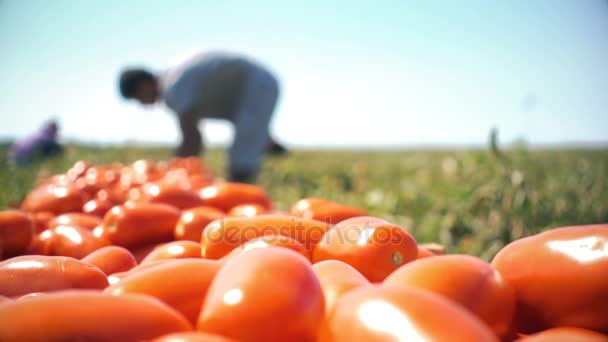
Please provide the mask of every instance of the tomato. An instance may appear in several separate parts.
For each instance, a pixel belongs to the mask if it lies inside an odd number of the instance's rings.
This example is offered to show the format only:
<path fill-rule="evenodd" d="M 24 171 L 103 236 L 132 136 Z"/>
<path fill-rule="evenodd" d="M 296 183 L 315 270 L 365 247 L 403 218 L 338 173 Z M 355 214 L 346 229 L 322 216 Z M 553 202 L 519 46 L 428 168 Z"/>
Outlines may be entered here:
<path fill-rule="evenodd" d="M 182 260 L 175 260 L 133 273 L 123 278 L 117 283 L 106 288 L 105 292 L 117 295 L 128 293 L 137 293 L 146 294 L 158 298 L 178 311 L 195 324 L 204 299 L 210 284 L 222 264 L 216 261 L 200 259 L 184 259 Z"/>
<path fill-rule="evenodd" d="M 188 332 L 186 333 L 176 333 L 163 336 L 156 339 L 152 340 L 152 342 L 236 342 L 235 340 L 224 337 L 219 335 L 200 332 Z"/>
<path fill-rule="evenodd" d="M 148 262 L 157 260 L 170 259 L 197 258 L 201 258 L 201 247 L 200 243 L 189 241 L 175 241 L 164 244 L 162 244 L 154 248 L 141 262 L 142 264 Z"/>
<path fill-rule="evenodd" d="M 213 207 L 203 206 L 183 211 L 180 218 L 175 227 L 174 234 L 174 238 L 177 240 L 187 240 L 199 242 L 201 241 L 201 235 L 204 228 L 210 223 L 215 220 L 225 216 L 225 213 Z"/>
<path fill-rule="evenodd" d="M 43 211 L 50 212 L 56 215 L 71 212 L 76 212 L 80 211 L 87 198 L 75 187 L 71 185 L 64 185 L 49 184 L 38 187 L 28 194 L 21 205 L 21 209 L 30 212 L 39 212 Z"/>
<path fill-rule="evenodd" d="M 267 209 L 271 209 L 271 200 L 265 191 L 261 188 L 257 186 L 249 184 L 228 182 L 224 183 L 217 183 L 206 187 L 200 190 L 200 195 L 203 199 L 205 205 L 215 207 L 225 212 L 229 211 L 234 207 L 241 204 L 257 204 Z"/>
<path fill-rule="evenodd" d="M 228 217 L 213 221 L 205 228 L 201 238 L 202 252 L 203 257 L 210 259 L 218 259 L 227 254 L 235 248 L 252 239 L 265 235 L 281 235 L 289 237 L 304 245 L 306 250 L 310 252 L 315 244 L 319 242 L 325 233 L 329 228 L 329 224 L 319 221 L 285 216 L 269 215 L 251 217 Z"/>
<path fill-rule="evenodd" d="M 396 270 L 383 282 L 387 285 L 403 285 L 428 290 L 452 300 L 462 305 L 483 320 L 498 336 L 505 337 L 509 333 L 515 307 L 515 301 L 513 289 L 504 282 L 500 274 L 484 261 L 475 257 L 464 255 L 445 255 L 420 260 L 405 265 Z"/>
<path fill-rule="evenodd" d="M 54 228 L 61 225 L 68 226 L 72 226 L 84 228 L 91 230 L 100 225 L 102 221 L 99 217 L 92 215 L 85 214 L 81 213 L 68 213 L 57 216 L 48 222 L 48 228 Z"/>
<path fill-rule="evenodd" d="M 446 254 L 445 247 L 440 244 L 436 243 L 423 243 L 418 245 L 419 249 L 421 247 L 425 249 L 434 255 L 444 255 Z"/>
<path fill-rule="evenodd" d="M 187 175 L 202 175 L 210 177 L 210 171 L 205 165 L 199 157 L 177 157 L 172 159 L 169 163 L 169 168 L 173 170 L 185 170 Z"/>
<path fill-rule="evenodd" d="M 320 333 L 319 342 L 398 341 L 478 341 L 482 342 L 499 341 L 488 327 L 479 319 L 462 307 L 440 296 L 427 291 L 414 288 L 398 286 L 387 286 L 385 287 L 365 287 L 351 291 L 340 298 L 335 305 L 334 309 L 327 317 Z"/>
<path fill-rule="evenodd" d="M 18 210 L 0 210 L 0 259 L 7 257 L 10 257 L 22 254 L 25 252 L 32 239 L 34 232 L 34 225 L 28 214 Z"/>
<path fill-rule="evenodd" d="M 134 341 L 148 340 L 167 333 L 191 330 L 191 325 L 186 319 L 174 310 L 150 296 L 129 294 L 117 296 L 91 291 L 64 291 L 0 306 L 0 340 L 8 342 L 13 341 L 26 341 L 30 342 L 47 341 Z"/>
<path fill-rule="evenodd" d="M 604 342 L 608 341 L 608 336 L 589 330 L 577 328 L 563 327 L 559 327 L 557 328 L 552 328 L 536 334 L 517 339 L 518 342 Z"/>
<path fill-rule="evenodd" d="M 96 266 L 102 270 L 107 276 L 118 272 L 125 272 L 137 266 L 137 263 L 134 256 L 125 248 L 117 246 L 107 246 L 94 251 L 81 259 L 85 263 Z"/>
<path fill-rule="evenodd" d="M 313 251 L 313 262 L 333 259 L 342 261 L 352 266 L 360 272 L 370 281 L 377 282 L 384 280 L 390 273 L 402 265 L 415 259 L 418 253 L 416 242 L 412 236 L 404 229 L 381 219 L 370 217 L 357 217 L 342 221 L 327 232 Z"/>
<path fill-rule="evenodd" d="M 314 341 L 323 316 L 324 308 L 324 300 L 320 285 L 307 259 L 295 252 L 285 248 L 263 248 L 248 251 L 228 260 L 218 272 L 209 289 L 201 311 L 197 325 L 198 330 L 222 335 L 241 341 Z"/>
<path fill-rule="evenodd" d="M 364 276 L 351 266 L 343 262 L 336 260 L 326 260 L 314 264 L 312 268 L 320 283 L 325 299 L 325 308 L 326 314 L 329 314 L 338 299 L 346 293 L 357 288 L 362 287 L 371 286 L 371 284 Z"/>
<path fill-rule="evenodd" d="M 180 209 L 187 209 L 195 207 L 202 206 L 204 202 L 197 192 L 189 188 L 189 186 L 181 186 L 175 183 L 163 184 L 148 183 L 142 186 L 141 193 L 133 192 L 136 197 L 131 199 L 136 201 L 140 201 L 152 203 L 161 203 L 168 204 Z"/>
<path fill-rule="evenodd" d="M 86 214 L 93 215 L 98 217 L 102 217 L 114 206 L 113 202 L 107 199 L 104 200 L 95 198 L 88 201 L 84 204 L 82 208 L 82 212 Z"/>
<path fill-rule="evenodd" d="M 28 250 L 29 254 L 34 254 L 54 256 L 67 256 L 79 259 L 84 257 L 94 251 L 103 247 L 110 245 L 109 241 L 102 237 L 97 237 L 88 229 L 79 227 L 63 226 L 60 225 L 54 228 L 50 228 L 39 234 L 34 238 Z"/>
<path fill-rule="evenodd" d="M 71 180 L 74 181 L 79 178 L 85 175 L 86 171 L 91 168 L 91 165 L 85 161 L 80 160 L 76 162 L 75 162 L 73 166 L 66 172 L 66 176 Z"/>
<path fill-rule="evenodd" d="M 164 243 L 150 243 L 152 244 L 148 244 L 133 248 L 130 249 L 130 251 L 136 259 L 137 263 L 141 263 L 154 249 L 163 244 Z"/>
<path fill-rule="evenodd" d="M 44 212 L 39 212 L 31 213 L 30 216 L 34 225 L 34 233 L 39 233 L 47 229 L 48 229 L 48 223 L 56 216 L 52 213 L 50 212 L 46 212 L 42 211 Z"/>
<path fill-rule="evenodd" d="M 54 291 L 73 288 L 104 289 L 108 284 L 106 276 L 99 268 L 85 263 L 79 260 L 67 257 L 28 255 L 13 258 L 0 262 L 0 295 L 9 296 L 19 296 L 34 292 Z"/>
<path fill-rule="evenodd" d="M 291 208 L 290 213 L 295 216 L 318 220 L 335 224 L 350 218 L 362 216 L 367 216 L 367 212 L 364 210 L 356 207 L 350 206 L 324 199 L 318 198 L 305 198 L 295 203 Z"/>
<path fill-rule="evenodd" d="M 506 283 L 514 288 L 517 302 L 516 309 L 517 331 L 527 333 L 534 332 L 552 327 L 563 326 L 576 327 L 608 332 L 608 268 L 608 224 L 598 225 L 576 226 L 555 229 L 515 241 L 503 248 L 491 263 L 502 275 Z"/>
<path fill-rule="evenodd" d="M 12 302 L 12 298 L 11 300 L 9 297 L 7 297 L 0 295 L 0 305 L 7 303 Z"/>
<path fill-rule="evenodd" d="M 418 250 L 417 259 L 420 259 L 435 256 L 435 254 L 429 250 L 422 246 L 418 245 Z"/>
<path fill-rule="evenodd" d="M 258 204 L 242 204 L 234 207 L 228 212 L 228 216 L 240 216 L 251 217 L 265 214 L 269 211 L 267 209 Z"/>
<path fill-rule="evenodd" d="M 233 250 L 222 258 L 223 259 L 229 258 L 255 248 L 263 248 L 276 247 L 287 248 L 295 251 L 299 253 L 308 259 L 310 259 L 310 256 L 308 252 L 302 244 L 295 240 L 286 236 L 273 234 L 271 235 L 265 235 L 248 241 Z"/>
<path fill-rule="evenodd" d="M 106 238 L 114 244 L 128 248 L 140 246 L 147 244 L 168 241 L 172 239 L 174 227 L 180 217 L 180 211 L 176 208 L 165 204 L 149 203 L 141 203 L 137 204 L 116 206 L 104 216 L 103 222 L 97 234 Z"/>

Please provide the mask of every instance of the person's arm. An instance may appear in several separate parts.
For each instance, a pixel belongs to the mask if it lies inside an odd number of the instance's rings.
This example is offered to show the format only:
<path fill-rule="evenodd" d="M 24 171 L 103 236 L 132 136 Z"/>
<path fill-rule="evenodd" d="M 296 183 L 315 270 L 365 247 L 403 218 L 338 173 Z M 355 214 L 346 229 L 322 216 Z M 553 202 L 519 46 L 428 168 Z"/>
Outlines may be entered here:
<path fill-rule="evenodd" d="M 202 150 L 202 137 L 198 127 L 199 120 L 197 116 L 190 112 L 179 114 L 179 124 L 182 135 L 182 143 L 178 147 L 175 154 L 179 157 L 199 156 Z"/>

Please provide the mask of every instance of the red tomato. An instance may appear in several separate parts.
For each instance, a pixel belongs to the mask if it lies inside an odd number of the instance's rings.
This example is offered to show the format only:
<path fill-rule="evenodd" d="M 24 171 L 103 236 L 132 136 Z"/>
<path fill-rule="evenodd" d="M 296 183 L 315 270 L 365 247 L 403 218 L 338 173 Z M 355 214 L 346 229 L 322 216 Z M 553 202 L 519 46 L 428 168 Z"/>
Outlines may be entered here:
<path fill-rule="evenodd" d="M 514 290 L 504 282 L 500 274 L 484 261 L 475 257 L 464 255 L 445 255 L 416 261 L 403 266 L 396 270 L 383 283 L 387 285 L 400 285 L 414 287 L 427 290 L 443 296 L 460 304 L 482 319 L 498 336 L 505 337 L 509 334 L 515 306 Z"/>
<path fill-rule="evenodd" d="M 96 266 L 102 270 L 107 276 L 118 272 L 125 272 L 137 266 L 137 263 L 134 256 L 125 248 L 117 246 L 108 246 L 99 249 L 89 254 L 80 260 L 84 262 Z"/>
<path fill-rule="evenodd" d="M 297 201 L 289 212 L 295 216 L 318 220 L 335 224 L 350 218 L 362 216 L 367 216 L 367 212 L 364 210 L 356 207 L 344 205 L 340 203 L 320 198 L 307 198 Z"/>
<path fill-rule="evenodd" d="M 48 224 L 55 216 L 53 213 L 49 212 L 38 212 L 34 213 L 31 213 L 30 216 L 34 225 L 34 233 L 39 233 L 47 229 L 48 229 Z"/>
<path fill-rule="evenodd" d="M 436 243 L 423 243 L 418 245 L 419 249 L 421 247 L 427 250 L 434 255 L 444 255 L 446 254 L 445 247 L 440 244 Z"/>
<path fill-rule="evenodd" d="M 137 204 L 117 206 L 107 213 L 99 230 L 96 234 L 105 237 L 114 244 L 128 248 L 140 246 L 147 244 L 168 241 L 172 239 L 174 227 L 180 217 L 180 211 L 176 208 L 165 204 L 149 203 L 141 203 Z"/>
<path fill-rule="evenodd" d="M 228 216 L 241 216 L 250 217 L 257 216 L 268 213 L 268 210 L 260 205 L 256 204 L 241 204 L 243 205 L 238 205 L 234 207 L 228 212 Z"/>
<path fill-rule="evenodd" d="M 323 316 L 324 308 L 323 296 L 320 285 L 313 272 L 308 260 L 296 252 L 283 248 L 263 248 L 252 250 L 229 259 L 219 271 L 209 289 L 197 325 L 198 330 L 222 335 L 241 341 L 314 341 Z"/>
<path fill-rule="evenodd" d="M 189 332 L 185 333 L 176 333 L 163 336 L 157 338 L 151 342 L 235 342 L 237 341 L 218 335 L 199 332 Z"/>
<path fill-rule="evenodd" d="M 560 327 L 556 328 L 552 328 L 539 333 L 521 338 L 516 340 L 518 342 L 604 342 L 608 341 L 608 336 L 601 334 L 597 332 L 579 328 Z"/>
<path fill-rule="evenodd" d="M 514 288 L 517 302 L 516 311 L 517 331 L 526 333 L 533 332 L 552 327 L 563 326 L 576 327 L 602 331 L 608 331 L 608 267 L 608 224 L 566 227 L 548 231 L 512 242 L 501 250 L 492 261 L 492 265 L 501 273 L 506 283 Z"/>
<path fill-rule="evenodd" d="M 82 212 L 86 214 L 93 215 L 99 217 L 103 217 L 115 204 L 111 201 L 106 199 L 104 200 L 95 198 L 97 199 L 92 199 L 88 201 L 83 205 Z"/>
<path fill-rule="evenodd" d="M 224 256 L 237 247 L 250 240 L 266 235 L 281 235 L 289 237 L 304 245 L 306 250 L 310 252 L 314 245 L 318 243 L 329 228 L 329 224 L 319 221 L 285 216 L 269 215 L 263 215 L 252 217 L 228 217 L 213 221 L 205 228 L 201 238 L 202 251 L 203 257 L 210 259 L 218 259 Z"/>
<path fill-rule="evenodd" d="M 187 240 L 199 242 L 201 241 L 201 235 L 204 228 L 210 223 L 215 220 L 225 216 L 224 212 L 212 207 L 203 206 L 183 211 L 180 218 L 175 227 L 174 234 L 174 238 L 177 240 Z"/>
<path fill-rule="evenodd" d="M 326 260 L 314 264 L 312 268 L 319 281 L 324 294 L 325 302 L 325 308 L 326 314 L 330 313 L 338 299 L 345 294 L 350 291 L 360 287 L 373 286 L 364 276 L 351 266 L 343 262 L 336 260 Z"/>
<path fill-rule="evenodd" d="M 34 232 L 34 225 L 28 214 L 18 210 L 0 210 L 0 259 L 19 255 L 25 252 L 32 239 Z"/>
<path fill-rule="evenodd" d="M 10 297 L 1 296 L 0 294 L 0 305 L 7 303 L 12 302 L 12 299 L 8 298 Z"/>
<path fill-rule="evenodd" d="M 75 187 L 70 185 L 63 185 L 49 184 L 38 187 L 27 195 L 21 206 L 22 209 L 29 212 L 39 212 L 43 211 L 50 212 L 56 215 L 71 212 L 76 212 L 80 211 L 87 198 Z"/>
<path fill-rule="evenodd" d="M 91 215 L 80 213 L 67 213 L 55 217 L 49 221 L 48 226 L 50 228 L 54 228 L 61 225 L 64 226 L 71 226 L 85 228 L 91 230 L 100 225 L 102 221 L 99 217 Z"/>
<path fill-rule="evenodd" d="M 200 190 L 200 195 L 203 199 L 205 205 L 218 208 L 225 212 L 229 211 L 234 207 L 241 204 L 257 204 L 267 209 L 271 209 L 271 200 L 264 190 L 257 186 L 249 184 L 225 182 L 227 183 L 217 183 L 206 187 Z"/>
<path fill-rule="evenodd" d="M 199 157 L 178 157 L 173 159 L 169 163 L 169 168 L 173 170 L 185 170 L 187 175 L 205 175 L 209 177 L 211 173 Z"/>
<path fill-rule="evenodd" d="M 91 291 L 64 291 L 0 306 L 0 340 L 8 342 L 15 341 L 26 341 L 30 342 L 45 341 L 133 341 L 148 340 L 161 335 L 173 332 L 192 330 L 190 323 L 181 315 L 151 296 L 129 294 L 117 296 Z"/>
<path fill-rule="evenodd" d="M 429 250 L 424 247 L 418 245 L 418 252 L 417 259 L 420 259 L 434 256 L 436 255 Z"/>
<path fill-rule="evenodd" d="M 326 319 L 320 334 L 319 342 L 330 341 L 334 342 L 383 341 L 465 341 L 469 342 L 478 341 L 482 342 L 499 341 L 488 327 L 479 319 L 462 307 L 440 296 L 427 291 L 413 288 L 397 286 L 365 287 L 347 293 L 338 300 L 333 310 Z"/>
<path fill-rule="evenodd" d="M 287 248 L 295 251 L 299 253 L 308 259 L 310 259 L 310 256 L 308 252 L 302 244 L 295 240 L 286 236 L 273 234 L 274 235 L 265 235 L 248 241 L 233 250 L 222 258 L 223 259 L 229 258 L 255 248 L 263 248 L 276 247 Z"/>
<path fill-rule="evenodd" d="M 352 266 L 360 272 L 370 281 L 377 282 L 384 280 L 388 275 L 402 265 L 415 259 L 418 253 L 416 242 L 412 236 L 404 229 L 381 219 L 370 217 L 357 217 L 342 221 L 327 232 L 316 246 L 313 252 L 313 262 L 333 259 L 342 261 Z"/>
<path fill-rule="evenodd" d="M 151 243 L 153 244 L 148 244 L 130 249 L 130 251 L 136 259 L 137 263 L 141 263 L 154 249 L 163 244 L 164 243 Z"/>
<path fill-rule="evenodd" d="M 122 279 L 117 283 L 106 288 L 105 292 L 117 295 L 122 295 L 126 293 L 137 293 L 146 294 L 158 298 L 178 311 L 195 324 L 210 283 L 222 264 L 217 261 L 198 259 L 183 259 L 164 263 L 153 267 L 135 272 Z"/>
<path fill-rule="evenodd" d="M 54 256 L 67 256 L 79 259 L 84 257 L 94 251 L 106 246 L 110 245 L 110 242 L 104 238 L 95 236 L 91 231 L 85 228 L 66 226 L 56 226 L 58 227 L 48 229 L 36 236 L 33 240 L 28 250 L 30 254 L 34 254 Z"/>
<path fill-rule="evenodd" d="M 179 186 L 179 184 L 172 183 L 168 184 L 161 184 L 149 183 L 141 187 L 141 193 L 136 196 L 141 196 L 141 198 L 131 198 L 132 200 L 153 203 L 161 203 L 168 204 L 180 209 L 187 209 L 202 206 L 204 202 L 197 192 L 189 188 L 189 186 Z"/>
<path fill-rule="evenodd" d="M 85 263 L 79 260 L 67 257 L 28 255 L 13 258 L 0 262 L 0 295 L 9 296 L 19 296 L 34 292 L 38 292 L 53 291 L 72 288 L 87 289 L 104 289 L 108 284 L 106 276 L 99 268 Z"/>
<path fill-rule="evenodd" d="M 164 244 L 162 244 L 156 247 L 142 260 L 142 264 L 147 262 L 159 260 L 170 259 L 197 258 L 201 258 L 201 247 L 200 243 L 189 241 L 175 241 Z"/>

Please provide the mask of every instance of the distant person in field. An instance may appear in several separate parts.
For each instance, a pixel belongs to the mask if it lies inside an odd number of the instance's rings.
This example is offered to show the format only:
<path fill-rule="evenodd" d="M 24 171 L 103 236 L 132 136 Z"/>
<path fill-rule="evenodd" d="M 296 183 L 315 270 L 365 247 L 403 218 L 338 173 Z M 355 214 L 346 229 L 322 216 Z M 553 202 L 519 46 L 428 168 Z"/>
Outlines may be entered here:
<path fill-rule="evenodd" d="M 14 144 L 11 147 L 8 154 L 9 162 L 19 165 L 25 164 L 37 158 L 44 158 L 63 152 L 63 146 L 58 141 L 59 124 L 54 120 L 50 120 L 43 125 L 39 130 L 28 136 L 16 140 Z"/>
<path fill-rule="evenodd" d="M 208 118 L 229 120 L 234 126 L 234 140 L 229 150 L 228 176 L 231 181 L 242 182 L 252 182 L 256 179 L 264 153 L 284 154 L 287 150 L 269 137 L 269 127 L 279 95 L 279 84 L 274 75 L 265 67 L 250 59 L 239 55 L 215 52 L 196 55 L 182 64 L 159 73 L 155 73 L 139 68 L 130 68 L 123 71 L 119 79 L 119 86 L 122 96 L 127 99 L 134 99 L 143 104 L 152 104 L 163 101 L 176 115 L 182 135 L 182 141 L 175 152 L 177 156 L 199 156 L 203 148 L 203 140 L 199 126 L 199 120 Z"/>

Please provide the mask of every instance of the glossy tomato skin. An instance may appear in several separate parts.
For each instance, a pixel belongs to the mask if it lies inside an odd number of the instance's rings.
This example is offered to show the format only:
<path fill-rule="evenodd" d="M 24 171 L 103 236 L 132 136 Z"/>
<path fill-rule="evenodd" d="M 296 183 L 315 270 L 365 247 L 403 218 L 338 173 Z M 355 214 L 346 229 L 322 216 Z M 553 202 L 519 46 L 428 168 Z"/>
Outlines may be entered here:
<path fill-rule="evenodd" d="M 117 283 L 106 288 L 105 292 L 117 295 L 128 293 L 136 293 L 145 294 L 155 297 L 169 305 L 186 317 L 191 323 L 196 323 L 204 298 L 211 282 L 222 264 L 217 261 L 198 259 L 182 259 L 168 262 L 130 274 L 122 279 Z"/>
<path fill-rule="evenodd" d="M 404 264 L 416 259 L 418 253 L 415 239 L 404 229 L 381 219 L 370 217 L 357 217 L 342 221 L 330 229 L 316 246 L 313 252 L 313 263 L 325 260 L 340 260 L 352 266 L 364 275 L 371 282 L 383 281 L 389 274 Z"/>
<path fill-rule="evenodd" d="M 115 273 L 128 271 L 138 265 L 135 258 L 130 251 L 122 247 L 116 246 L 107 246 L 94 251 L 83 258 L 81 260 L 86 263 L 97 267 L 103 271 L 107 276 Z"/>
<path fill-rule="evenodd" d="M 188 240 L 197 242 L 201 242 L 201 234 L 206 226 L 213 221 L 222 217 L 226 216 L 224 212 L 216 208 L 207 206 L 203 206 L 186 210 L 183 211 L 180 218 L 175 227 L 174 234 L 174 238 L 177 240 Z"/>
<path fill-rule="evenodd" d="M 184 333 L 176 333 L 163 336 L 156 338 L 151 342 L 237 342 L 236 340 L 230 339 L 226 337 L 214 334 L 210 334 L 201 332 L 188 332 Z"/>
<path fill-rule="evenodd" d="M 141 262 L 143 264 L 151 261 L 171 259 L 197 258 L 201 258 L 201 247 L 200 243 L 191 241 L 174 241 L 157 246 L 149 253 L 146 256 Z"/>
<path fill-rule="evenodd" d="M 476 317 L 465 309 L 454 303 L 440 296 L 427 291 L 414 288 L 399 286 L 388 286 L 384 287 L 366 287 L 357 289 L 347 293 L 338 300 L 334 308 L 324 321 L 318 342 L 419 341 L 465 341 L 469 342 L 478 341 L 482 342 L 499 341 L 486 325 Z"/>
<path fill-rule="evenodd" d="M 491 263 L 501 274 L 506 282 L 515 290 L 516 300 L 516 332 L 530 333 L 558 326 L 568 326 L 608 332 L 608 276 L 608 225 L 599 225 L 577 226 L 554 229 L 510 243 L 499 252 Z"/>
<path fill-rule="evenodd" d="M 604 342 L 608 341 L 608 336 L 594 331 L 579 328 L 559 327 L 546 330 L 542 332 L 527 336 L 516 340 L 518 342 Z"/>
<path fill-rule="evenodd" d="M 325 299 L 325 308 L 326 314 L 330 313 L 339 298 L 350 291 L 362 287 L 370 287 L 372 285 L 364 276 L 351 266 L 343 262 L 336 260 L 326 260 L 314 264 L 312 268 L 320 283 Z"/>
<path fill-rule="evenodd" d="M 83 213 L 96 216 L 101 218 L 114 206 L 113 202 L 107 199 L 101 199 L 95 198 L 88 201 L 83 205 L 82 210 Z"/>
<path fill-rule="evenodd" d="M 397 285 L 414 287 L 427 290 L 450 299 L 468 309 L 486 323 L 498 336 L 505 337 L 510 333 L 511 325 L 515 308 L 515 299 L 513 289 L 505 283 L 500 274 L 487 263 L 479 258 L 465 255 L 444 255 L 420 260 L 404 265 L 387 277 L 383 284 L 388 285 Z"/>
<path fill-rule="evenodd" d="M 94 251 L 111 244 L 106 238 L 95 236 L 89 229 L 73 226 L 66 226 L 60 225 L 53 228 L 50 228 L 37 235 L 36 235 L 28 249 L 29 254 L 33 254 L 53 256 L 66 256 L 79 259 L 84 257 Z"/>
<path fill-rule="evenodd" d="M 241 341 L 314 341 L 324 313 L 324 300 L 320 285 L 313 272 L 308 260 L 296 252 L 283 248 L 263 248 L 248 251 L 229 259 L 219 271 L 209 289 L 198 320 L 197 330 L 217 334 Z"/>
<path fill-rule="evenodd" d="M 49 223 L 55 216 L 53 213 L 49 212 L 43 212 L 45 211 L 41 212 L 31 213 L 30 216 L 34 225 L 34 233 L 39 233 L 47 229 L 48 229 L 48 225 Z"/>
<path fill-rule="evenodd" d="M 164 242 L 172 240 L 174 227 L 180 217 L 180 213 L 179 209 L 165 204 L 149 203 L 140 203 L 128 205 L 116 206 L 104 216 L 104 219 L 98 234 L 110 240 L 113 244 L 129 248 L 142 246 L 147 244 Z"/>
<path fill-rule="evenodd" d="M 85 228 L 91 230 L 100 225 L 102 221 L 99 217 L 92 215 L 80 213 L 67 213 L 55 217 L 49 221 L 48 226 L 50 228 L 54 228 L 61 225 L 66 226 L 71 226 Z"/>
<path fill-rule="evenodd" d="M 242 204 L 234 207 L 228 212 L 228 216 L 241 216 L 250 217 L 262 215 L 268 213 L 268 210 L 264 207 L 258 204 Z"/>
<path fill-rule="evenodd" d="M 293 239 L 282 235 L 270 234 L 272 235 L 265 235 L 248 241 L 233 250 L 222 258 L 223 260 L 253 249 L 258 248 L 288 248 L 300 254 L 310 260 L 310 255 L 304 246 L 304 245 Z"/>
<path fill-rule="evenodd" d="M 0 340 L 9 342 L 14 341 L 26 341 L 30 342 L 47 341 L 136 341 L 148 340 L 167 333 L 191 330 L 191 326 L 187 320 L 174 310 L 154 298 L 148 296 L 131 294 L 116 296 L 94 291 L 62 291 L 59 292 L 12 303 L 0 306 Z"/>
<path fill-rule="evenodd" d="M 13 257 L 24 253 L 31 241 L 34 233 L 34 225 L 29 215 L 19 210 L 0 210 L 0 259 Z"/>
<path fill-rule="evenodd" d="M 310 253 L 315 245 L 320 241 L 324 234 L 330 227 L 328 223 L 318 221 L 279 215 L 263 215 L 252 217 L 228 217 L 219 219 L 212 222 L 205 228 L 201 237 L 202 253 L 202 257 L 210 259 L 218 259 L 223 257 L 237 247 L 253 239 L 266 235 L 281 235 L 289 237 L 304 245 L 305 249 Z"/>
<path fill-rule="evenodd" d="M 73 258 L 67 257 L 28 255 L 13 258 L 0 262 L 0 295 L 12 297 L 19 296 L 34 292 L 56 291 L 66 289 L 104 289 L 108 284 L 106 275 L 98 268 Z"/>
<path fill-rule="evenodd" d="M 367 216 L 367 212 L 363 209 L 320 198 L 307 198 L 300 200 L 293 205 L 290 211 L 292 215 L 309 219 L 313 219 L 336 224 L 350 218 L 362 216 Z"/>
<path fill-rule="evenodd" d="M 215 207 L 225 212 L 229 211 L 234 207 L 241 204 L 257 204 L 267 209 L 271 209 L 271 199 L 263 189 L 255 185 L 240 183 L 224 182 L 226 183 L 218 183 L 202 188 L 199 193 L 204 201 L 204 205 Z"/>
<path fill-rule="evenodd" d="M 178 183 L 149 183 L 142 186 L 141 191 L 140 198 L 133 200 L 154 203 L 162 203 L 170 205 L 180 209 L 188 209 L 204 205 L 204 201 L 195 190 L 191 189 L 187 184 L 182 186 Z"/>
<path fill-rule="evenodd" d="M 50 212 L 56 215 L 72 212 L 79 212 L 87 199 L 84 194 L 79 191 L 76 187 L 70 185 L 44 184 L 46 185 L 39 186 L 27 195 L 22 204 L 21 209 L 28 212 L 42 212 L 40 211 Z"/>

